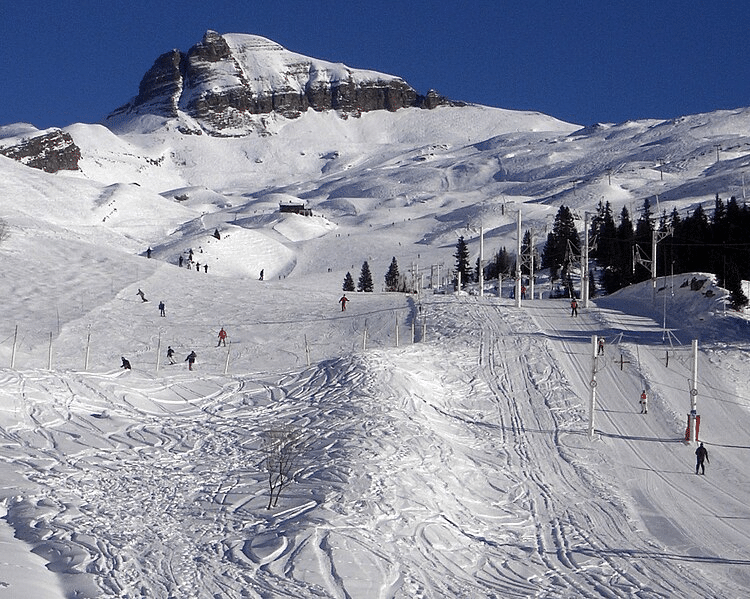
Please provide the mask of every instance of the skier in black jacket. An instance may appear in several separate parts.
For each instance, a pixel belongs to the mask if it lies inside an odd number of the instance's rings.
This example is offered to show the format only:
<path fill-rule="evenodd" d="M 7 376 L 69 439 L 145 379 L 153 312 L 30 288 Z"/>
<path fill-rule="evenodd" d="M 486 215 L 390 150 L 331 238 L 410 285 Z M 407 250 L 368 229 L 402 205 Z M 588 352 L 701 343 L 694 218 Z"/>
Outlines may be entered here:
<path fill-rule="evenodd" d="M 695 453 L 697 458 L 696 469 L 696 473 L 697 475 L 700 467 L 701 471 L 701 474 L 705 475 L 705 470 L 704 459 L 706 463 L 710 463 L 708 456 L 708 452 L 705 448 L 702 442 L 701 442 Z"/>

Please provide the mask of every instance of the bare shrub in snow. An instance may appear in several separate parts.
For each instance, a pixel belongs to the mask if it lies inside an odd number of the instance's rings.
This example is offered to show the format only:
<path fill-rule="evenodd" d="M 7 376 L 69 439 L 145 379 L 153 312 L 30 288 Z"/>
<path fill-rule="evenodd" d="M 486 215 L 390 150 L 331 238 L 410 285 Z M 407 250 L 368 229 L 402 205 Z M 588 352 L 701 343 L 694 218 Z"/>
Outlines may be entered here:
<path fill-rule="evenodd" d="M 293 481 L 301 459 L 310 444 L 310 438 L 299 431 L 291 428 L 283 428 L 276 430 L 271 430 L 263 433 L 264 466 L 268 475 L 269 495 L 268 509 L 276 506 L 283 488 Z"/>

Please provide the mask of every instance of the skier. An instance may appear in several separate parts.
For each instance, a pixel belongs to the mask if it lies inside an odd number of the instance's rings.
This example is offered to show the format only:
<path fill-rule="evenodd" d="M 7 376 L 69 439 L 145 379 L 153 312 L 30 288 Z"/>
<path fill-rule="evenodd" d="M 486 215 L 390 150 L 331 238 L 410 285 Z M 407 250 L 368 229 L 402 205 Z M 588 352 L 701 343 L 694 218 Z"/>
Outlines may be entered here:
<path fill-rule="evenodd" d="M 571 309 L 571 317 L 577 317 L 578 315 L 578 306 L 577 302 L 575 298 L 573 298 L 570 303 Z"/>
<path fill-rule="evenodd" d="M 597 355 L 603 355 L 604 353 L 605 341 L 603 337 L 598 338 L 598 348 Z"/>
<path fill-rule="evenodd" d="M 174 359 L 174 355 L 175 353 L 172 347 L 168 346 L 167 352 L 167 356 L 171 365 L 173 365 L 176 363 Z"/>
<path fill-rule="evenodd" d="M 150 247 L 147 250 L 147 258 L 151 259 L 151 255 L 152 251 Z"/>
<path fill-rule="evenodd" d="M 218 347 L 223 344 L 225 346 L 226 346 L 226 342 L 227 334 L 223 327 L 222 327 L 218 335 L 219 342 L 218 340 L 217 347 Z"/>
<path fill-rule="evenodd" d="M 143 291 L 139 288 L 136 294 L 137 295 L 141 297 L 143 303 L 148 301 L 145 297 L 145 295 Z"/>
<path fill-rule="evenodd" d="M 264 280 L 264 269 L 261 269 L 259 276 L 259 280 L 262 281 Z"/>
<path fill-rule="evenodd" d="M 184 256 L 180 255 L 178 261 L 178 265 L 181 269 L 183 265 L 183 257 Z"/>
<path fill-rule="evenodd" d="M 122 362 L 121 367 L 127 370 L 131 370 L 131 365 L 129 361 L 124 357 L 121 357 Z"/>
<path fill-rule="evenodd" d="M 161 300 L 158 306 L 160 313 L 161 318 L 166 316 L 165 311 L 165 305 L 163 301 L 163 300 Z"/>
<path fill-rule="evenodd" d="M 348 299 L 344 294 L 340 299 L 339 302 L 341 305 L 341 311 L 345 311 L 346 309 L 346 304 L 349 300 Z"/>
<path fill-rule="evenodd" d="M 641 396 L 640 400 L 641 408 L 641 413 L 643 414 L 647 414 L 648 412 L 648 401 L 647 394 L 645 390 L 643 390 Z"/>
<path fill-rule="evenodd" d="M 204 264 L 204 273 L 207 273 L 208 271 L 208 264 Z"/>
<path fill-rule="evenodd" d="M 521 287 L 521 299 L 524 300 L 526 299 L 526 288 L 523 284 Z"/>
<path fill-rule="evenodd" d="M 192 370 L 193 365 L 197 357 L 197 356 L 194 351 L 191 351 L 189 355 L 187 357 L 185 361 L 187 361 L 189 365 L 189 370 Z"/>
<path fill-rule="evenodd" d="M 698 473 L 700 467 L 701 471 L 701 474 L 705 475 L 705 470 L 704 459 L 706 463 L 710 463 L 708 456 L 708 452 L 705 448 L 702 442 L 701 442 L 695 453 L 697 458 L 696 469 L 696 476 Z"/>

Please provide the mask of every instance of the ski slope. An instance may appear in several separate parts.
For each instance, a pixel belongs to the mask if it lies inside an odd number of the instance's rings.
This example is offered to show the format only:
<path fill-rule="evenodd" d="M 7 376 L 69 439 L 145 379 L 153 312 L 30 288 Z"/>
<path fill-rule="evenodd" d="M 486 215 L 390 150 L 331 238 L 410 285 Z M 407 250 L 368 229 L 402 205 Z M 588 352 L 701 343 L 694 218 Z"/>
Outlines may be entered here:
<path fill-rule="evenodd" d="M 702 345 L 699 368 L 701 435 L 711 456 L 706 476 L 694 476 L 694 446 L 682 442 L 690 365 L 689 346 L 676 346 L 667 369 L 662 324 L 637 312 L 649 312 L 650 296 L 614 296 L 571 318 L 565 300 L 533 300 L 517 308 L 511 300 L 492 297 L 388 294 L 356 295 L 344 314 L 331 301 L 328 318 L 316 321 L 332 337 L 368 314 L 372 347 L 337 347 L 310 365 L 276 354 L 253 371 L 222 373 L 224 349 L 203 342 L 195 372 L 181 364 L 159 368 L 134 359 L 134 371 L 30 368 L 0 369 L 0 454 L 7 520 L 17 536 L 7 547 L 11 554 L 25 553 L 32 561 L 17 570 L 45 574 L 23 583 L 3 569 L 1 596 L 78 597 L 669 597 L 739 597 L 748 586 L 749 489 L 742 461 L 748 450 L 743 431 L 749 403 L 732 383 L 741 380 L 747 336 Z M 307 440 L 291 483 L 270 510 L 263 440 L 274 430 L 302 431 Z M 595 439 L 587 438 L 587 407 L 593 333 L 611 340 L 599 362 Z M 405 330 L 397 348 L 389 326 L 397 313 L 425 318 L 427 335 L 412 344 Z M 254 317 L 296 320 L 293 307 L 273 302 Z M 638 399 L 644 384 L 651 397 L 648 415 L 639 414 Z M 703 336 L 726 315 L 704 313 Z"/>
<path fill-rule="evenodd" d="M 82 152 L 80 172 L 47 174 L 0 156 L 0 201 L 10 234 L 0 245 L 4 316 L 0 338 L 0 597 L 250 598 L 412 599 L 538 597 L 743 597 L 750 583 L 747 453 L 749 324 L 745 315 L 724 311 L 725 292 L 699 272 L 626 289 L 571 317 L 566 302 L 545 297 L 514 306 L 506 283 L 501 297 L 472 295 L 383 293 L 381 277 L 396 256 L 403 276 L 448 280 L 457 238 L 465 235 L 475 261 L 484 228 L 485 262 L 499 249 L 515 247 L 518 209 L 538 243 L 561 204 L 582 216 L 603 200 L 634 215 L 646 197 L 661 197 L 658 212 L 712 205 L 716 193 L 743 195 L 750 109 L 581 129 L 535 113 L 448 107 L 430 112 L 409 110 L 345 120 L 330 112 L 273 121 L 273 136 L 222 139 L 183 135 L 173 128 L 118 136 L 98 125 L 68 127 Z M 697 400 L 710 461 L 706 476 L 694 475 L 694 445 L 683 443 L 692 370 L 691 339 L 699 340 Z M 298 440 L 288 483 L 270 509 L 268 458 L 279 437 Z M 338 303 L 345 273 L 355 278 L 366 259 L 374 276 L 375 293 L 352 293 L 345 313 Z M 596 359 L 597 393 L 594 436 L 588 434 L 593 334 L 606 338 L 605 355 Z M 279 215 L 279 202 L 308 204 L 316 216 Z M 177 267 L 190 250 L 203 269 Z M 639 396 L 646 389 L 650 413 L 640 415 Z M 228 346 L 216 347 L 220 327 L 229 332 Z M 191 350 L 199 355 L 193 371 L 183 361 Z M 692 278 L 708 279 L 699 291 L 686 284 Z M 168 345 L 178 354 L 174 366 L 165 360 Z M 121 356 L 130 360 L 133 370 L 120 370 Z"/>

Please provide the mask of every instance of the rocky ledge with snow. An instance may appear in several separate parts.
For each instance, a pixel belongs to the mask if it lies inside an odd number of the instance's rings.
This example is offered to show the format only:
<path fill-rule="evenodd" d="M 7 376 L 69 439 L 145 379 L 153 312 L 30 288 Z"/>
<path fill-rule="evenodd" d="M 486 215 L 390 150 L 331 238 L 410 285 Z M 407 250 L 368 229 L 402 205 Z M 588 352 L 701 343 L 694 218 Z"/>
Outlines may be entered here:
<path fill-rule="evenodd" d="M 0 132 L 0 154 L 18 161 L 28 166 L 52 173 L 62 170 L 78 170 L 81 157 L 81 151 L 69 133 L 56 128 L 41 131 L 29 126 L 24 131 L 25 135 L 5 137 L 4 127 Z"/>
<path fill-rule="evenodd" d="M 160 56 L 141 81 L 138 95 L 106 118 L 106 125 L 116 127 L 145 115 L 178 119 L 182 130 L 187 133 L 227 136 L 242 135 L 255 131 L 264 132 L 262 115 L 275 114 L 294 119 L 310 108 L 317 111 L 337 110 L 345 117 L 375 110 L 393 111 L 406 107 L 434 108 L 444 104 L 458 105 L 431 90 L 425 95 L 420 95 L 401 78 L 372 71 L 351 68 L 341 63 L 333 63 L 307 57 L 287 50 L 277 43 L 259 36 L 243 34 L 221 34 L 208 30 L 201 41 L 185 53 L 175 49 Z"/>

